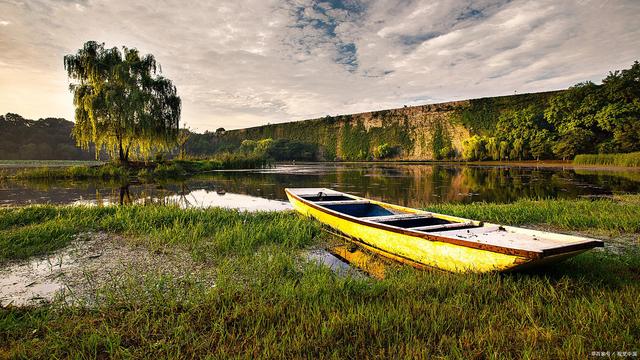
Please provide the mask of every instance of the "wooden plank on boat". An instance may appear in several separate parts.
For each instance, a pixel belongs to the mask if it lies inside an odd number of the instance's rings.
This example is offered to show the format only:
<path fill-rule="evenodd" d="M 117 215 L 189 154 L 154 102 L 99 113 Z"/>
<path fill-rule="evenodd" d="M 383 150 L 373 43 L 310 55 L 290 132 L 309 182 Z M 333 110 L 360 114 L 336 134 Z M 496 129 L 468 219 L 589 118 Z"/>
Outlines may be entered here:
<path fill-rule="evenodd" d="M 598 246 L 604 246 L 602 241 L 589 238 L 479 222 L 452 216 L 426 212 L 341 193 L 335 195 L 344 197 L 330 201 L 326 200 L 317 202 L 301 197 L 295 194 L 313 194 L 317 196 L 317 192 L 329 193 L 329 189 L 306 188 L 306 189 L 285 189 L 288 197 L 296 209 L 304 214 L 313 216 L 325 224 L 376 249 L 417 262 L 451 271 L 506 271 L 527 264 L 533 264 L 545 259 L 558 260 Z M 389 225 L 391 223 L 406 223 L 405 226 L 418 225 L 421 221 L 408 216 L 430 217 L 446 220 L 446 224 L 407 228 Z M 371 214 L 378 210 L 375 205 L 397 214 L 363 218 L 353 215 L 363 210 Z M 371 204 L 372 209 L 349 209 L 348 205 Z M 330 205 L 343 205 L 350 211 L 342 212 L 330 209 Z M 463 250 L 460 257 L 452 256 L 458 249 Z M 474 249 L 469 251 L 463 248 Z"/>
<path fill-rule="evenodd" d="M 366 200 L 338 200 L 336 201 L 318 201 L 314 202 L 315 204 L 323 206 L 326 205 L 354 205 L 365 204 L 369 204 L 370 202 Z"/>
<path fill-rule="evenodd" d="M 361 217 L 360 219 L 369 221 L 378 222 L 383 222 L 399 220 L 409 220 L 433 217 L 429 214 L 396 214 L 392 215 L 386 215 L 366 217 Z"/>
<path fill-rule="evenodd" d="M 567 247 L 576 244 L 583 245 L 592 241 L 591 240 L 567 242 L 566 240 L 558 239 L 553 238 L 551 233 L 540 233 L 533 231 L 524 233 L 506 230 L 500 226 L 493 226 L 489 227 L 481 227 L 465 229 L 460 229 L 438 232 L 439 231 L 429 232 L 431 234 L 448 238 L 463 240 L 480 244 L 543 253 L 547 253 L 552 249 L 567 249 Z"/>
<path fill-rule="evenodd" d="M 427 232 L 432 231 L 447 230 L 464 228 L 473 227 L 477 226 L 472 222 L 466 222 L 462 223 L 454 223 L 434 225 L 427 226 L 413 227 L 407 228 L 410 230 Z"/>

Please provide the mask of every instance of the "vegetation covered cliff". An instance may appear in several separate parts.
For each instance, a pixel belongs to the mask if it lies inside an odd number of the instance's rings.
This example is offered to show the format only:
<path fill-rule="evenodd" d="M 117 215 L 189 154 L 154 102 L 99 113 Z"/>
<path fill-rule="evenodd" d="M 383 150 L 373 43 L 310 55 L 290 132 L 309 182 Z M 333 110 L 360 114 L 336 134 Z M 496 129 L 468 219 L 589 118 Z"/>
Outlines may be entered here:
<path fill-rule="evenodd" d="M 576 154 L 603 153 L 624 153 L 640 151 L 640 63 L 636 62 L 628 69 L 611 72 L 599 85 L 589 82 L 577 84 L 568 90 L 477 99 L 395 109 L 269 125 L 252 128 L 194 135 L 187 144 L 190 152 L 198 154 L 239 150 L 264 152 L 278 160 L 297 159 L 312 160 L 360 160 L 383 159 L 412 160 L 441 160 L 445 159 L 474 160 L 573 159 Z"/>
<path fill-rule="evenodd" d="M 298 151 L 292 151 L 291 157 L 321 160 L 360 160 L 377 159 L 420 160 L 436 160 L 461 158 L 465 149 L 465 141 L 476 135 L 486 135 L 493 132 L 500 114 L 510 111 L 519 111 L 528 107 L 544 108 L 550 99 L 556 92 L 539 93 L 477 99 L 394 109 L 348 115 L 332 116 L 316 119 L 294 122 L 275 124 L 251 128 L 193 135 L 188 145 L 190 152 L 203 154 L 210 152 L 230 151 L 242 147 L 243 141 L 270 139 L 285 148 L 296 147 Z"/>

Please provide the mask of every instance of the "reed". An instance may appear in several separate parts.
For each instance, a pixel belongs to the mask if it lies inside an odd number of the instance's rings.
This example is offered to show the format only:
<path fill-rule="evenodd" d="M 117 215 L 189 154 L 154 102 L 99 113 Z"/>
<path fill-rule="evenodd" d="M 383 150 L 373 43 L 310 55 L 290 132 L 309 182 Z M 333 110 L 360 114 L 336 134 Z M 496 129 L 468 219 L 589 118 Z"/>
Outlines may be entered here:
<path fill-rule="evenodd" d="M 586 154 L 576 155 L 573 161 L 573 164 L 580 165 L 597 165 L 610 166 L 633 167 L 640 167 L 640 152 L 636 152 L 632 153 L 606 154 Z"/>
<path fill-rule="evenodd" d="M 79 180 L 93 179 L 112 180 L 125 180 L 133 178 L 139 178 L 145 180 L 159 179 L 182 178 L 209 171 L 231 169 L 245 169 L 269 167 L 272 163 L 270 159 L 259 155 L 235 153 L 222 153 L 207 159 L 177 160 L 165 161 L 158 163 L 133 163 L 128 166 L 124 166 L 114 163 L 108 163 L 96 166 L 75 165 L 71 166 L 48 166 L 19 168 L 12 171 L 0 169 L 0 180 L 16 179 L 21 180 L 41 180 L 56 179 Z"/>

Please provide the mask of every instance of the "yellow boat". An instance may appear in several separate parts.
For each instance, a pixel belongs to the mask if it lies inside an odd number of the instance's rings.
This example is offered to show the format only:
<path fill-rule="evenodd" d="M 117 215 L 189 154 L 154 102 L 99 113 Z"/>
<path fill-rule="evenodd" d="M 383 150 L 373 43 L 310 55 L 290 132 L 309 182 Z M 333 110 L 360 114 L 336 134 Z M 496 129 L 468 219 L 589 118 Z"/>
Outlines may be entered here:
<path fill-rule="evenodd" d="M 421 268 L 435 268 L 453 272 L 481 272 L 517 270 L 555 263 L 593 248 L 603 246 L 603 242 L 595 239 L 526 229 L 482 222 L 404 207 L 367 199 L 325 188 L 287 188 L 286 193 L 292 206 L 301 213 L 315 218 L 363 247 L 387 257 Z"/>

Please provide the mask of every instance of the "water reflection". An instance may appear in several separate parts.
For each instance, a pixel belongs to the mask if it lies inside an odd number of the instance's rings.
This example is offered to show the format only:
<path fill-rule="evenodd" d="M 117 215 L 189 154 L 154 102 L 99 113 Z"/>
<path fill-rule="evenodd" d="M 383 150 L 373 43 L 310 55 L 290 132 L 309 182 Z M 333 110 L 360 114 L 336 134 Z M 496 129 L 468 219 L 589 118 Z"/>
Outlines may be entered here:
<path fill-rule="evenodd" d="M 200 207 L 219 206 L 237 208 L 245 210 L 287 209 L 284 187 L 328 187 L 366 197 L 404 205 L 416 207 L 435 202 L 461 202 L 466 203 L 478 201 L 511 202 L 520 198 L 574 198 L 585 196 L 640 192 L 640 171 L 593 171 L 564 168 L 533 168 L 498 166 L 391 164 L 315 164 L 281 165 L 273 169 L 217 172 L 179 182 L 165 182 L 154 184 L 122 184 L 89 181 L 77 182 L 0 182 L 0 205 L 20 205 L 32 203 L 74 203 L 119 204 L 156 202 L 177 204 L 182 207 Z"/>
<path fill-rule="evenodd" d="M 121 205 L 140 204 L 156 204 L 177 206 L 181 208 L 198 208 L 219 207 L 235 209 L 242 211 L 281 211 L 294 209 L 287 201 L 275 200 L 241 194 L 229 193 L 222 189 L 211 190 L 205 189 L 192 190 L 185 182 L 178 185 L 179 190 L 169 189 L 147 185 L 134 185 L 128 184 L 119 187 L 118 201 L 114 201 L 115 197 L 101 197 L 99 190 L 95 199 L 81 199 L 72 203 L 79 205 L 97 205 L 101 206 L 117 204 Z"/>

